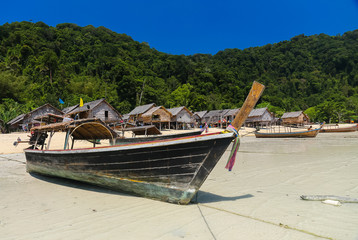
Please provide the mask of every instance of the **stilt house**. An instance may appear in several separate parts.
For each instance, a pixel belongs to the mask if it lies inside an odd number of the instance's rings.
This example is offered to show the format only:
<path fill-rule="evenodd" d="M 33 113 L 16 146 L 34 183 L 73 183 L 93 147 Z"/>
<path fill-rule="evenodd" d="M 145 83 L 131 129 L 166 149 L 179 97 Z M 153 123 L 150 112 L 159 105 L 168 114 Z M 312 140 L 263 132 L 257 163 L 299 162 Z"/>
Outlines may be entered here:
<path fill-rule="evenodd" d="M 103 98 L 101 99 L 86 103 L 84 103 L 82 107 L 78 105 L 71 107 L 73 109 L 65 114 L 69 117 L 75 119 L 98 118 L 99 119 L 106 123 L 110 123 L 117 122 L 121 120 L 121 114 L 104 99 Z"/>
<path fill-rule="evenodd" d="M 172 109 L 166 109 L 172 114 L 171 123 L 171 128 L 178 129 L 184 129 L 191 126 L 190 125 L 193 123 L 192 117 L 193 113 L 184 106 L 180 106 L 182 107 L 170 108 Z"/>
<path fill-rule="evenodd" d="M 302 111 L 298 111 L 296 112 L 290 112 L 284 113 L 282 117 L 281 117 L 283 126 L 284 125 L 302 125 L 309 124 L 310 120 L 308 116 Z"/>
<path fill-rule="evenodd" d="M 206 123 L 203 120 L 204 115 L 208 112 L 206 110 L 204 111 L 194 112 L 193 116 L 192 114 L 192 119 L 196 127 L 204 125 Z"/>
<path fill-rule="evenodd" d="M 152 104 L 149 104 L 138 106 L 131 111 L 131 112 L 127 114 L 128 116 L 128 121 L 129 123 L 133 123 L 142 124 L 143 122 L 142 115 L 148 111 L 156 106 L 154 103 L 150 103 Z"/>
<path fill-rule="evenodd" d="M 147 111 L 143 114 L 142 113 L 141 118 L 144 124 L 156 125 L 155 126 L 160 130 L 163 128 L 169 128 L 171 119 L 173 115 L 166 109 L 162 106 L 158 106 L 160 107 L 154 107 Z"/>
<path fill-rule="evenodd" d="M 223 116 L 223 126 L 226 127 L 233 121 L 236 115 L 240 110 L 240 108 L 235 108 L 237 109 L 231 109 L 226 112 Z"/>
<path fill-rule="evenodd" d="M 250 113 L 245 122 L 245 126 L 254 127 L 261 126 L 268 126 L 272 125 L 275 121 L 274 115 L 266 108 L 261 108 L 257 109 L 253 109 Z"/>
<path fill-rule="evenodd" d="M 41 121 L 41 116 L 44 116 L 48 114 L 59 115 L 63 115 L 64 113 L 50 104 L 47 103 L 26 114 L 22 114 L 11 120 L 7 123 L 9 126 L 10 131 L 17 131 L 22 130 L 27 131 L 31 129 L 32 127 L 41 125 L 42 124 L 47 124 L 47 122 L 45 121 Z M 39 119 L 37 120 L 34 119 Z"/>
<path fill-rule="evenodd" d="M 204 118 L 204 123 L 206 123 L 209 125 L 217 127 L 222 127 L 222 122 L 223 124 L 224 115 L 230 110 L 226 109 L 224 110 L 214 110 L 210 111 L 204 115 L 203 120 Z"/>

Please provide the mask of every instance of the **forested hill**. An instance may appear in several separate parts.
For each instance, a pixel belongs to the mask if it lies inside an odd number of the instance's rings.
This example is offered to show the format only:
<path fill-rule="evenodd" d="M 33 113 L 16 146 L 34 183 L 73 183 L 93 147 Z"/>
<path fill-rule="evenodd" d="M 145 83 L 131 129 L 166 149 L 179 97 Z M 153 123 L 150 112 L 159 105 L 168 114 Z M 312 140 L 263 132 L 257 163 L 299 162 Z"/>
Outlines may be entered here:
<path fill-rule="evenodd" d="M 253 80 L 263 83 L 267 87 L 260 101 L 260 106 L 266 106 L 279 115 L 286 111 L 307 110 L 310 116 L 317 120 L 324 121 L 353 118 L 358 115 L 358 30 L 346 33 L 341 36 L 329 36 L 324 34 L 309 36 L 300 35 L 294 37 L 289 41 L 241 50 L 237 49 L 226 49 L 214 55 L 206 54 L 198 54 L 190 56 L 166 54 L 153 49 L 146 43 L 140 43 L 125 34 L 119 34 L 103 27 L 96 28 L 92 26 L 80 27 L 74 24 L 66 23 L 51 27 L 41 22 L 17 22 L 0 26 L 0 112 L 12 112 L 20 113 L 48 103 L 60 108 L 79 103 L 80 96 L 85 102 L 104 97 L 122 113 L 128 112 L 138 104 L 155 103 L 169 108 L 184 105 L 194 111 L 241 107 Z M 60 107 L 59 98 L 66 103 Z"/>

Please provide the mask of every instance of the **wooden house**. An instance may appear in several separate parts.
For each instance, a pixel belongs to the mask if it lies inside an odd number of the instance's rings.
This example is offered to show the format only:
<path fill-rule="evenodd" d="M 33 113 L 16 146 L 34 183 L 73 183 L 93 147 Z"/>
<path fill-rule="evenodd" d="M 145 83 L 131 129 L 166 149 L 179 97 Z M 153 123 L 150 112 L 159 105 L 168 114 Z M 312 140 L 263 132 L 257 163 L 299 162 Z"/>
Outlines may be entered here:
<path fill-rule="evenodd" d="M 172 115 L 169 111 L 162 106 L 157 106 L 159 107 L 154 107 L 147 111 L 143 114 L 141 115 L 141 119 L 145 125 L 146 124 L 154 125 L 161 130 L 163 128 L 169 128 Z"/>
<path fill-rule="evenodd" d="M 138 106 L 131 111 L 131 112 L 125 115 L 129 116 L 127 118 L 127 122 L 132 123 L 142 124 L 143 122 L 142 115 L 148 111 L 156 106 L 154 103 L 151 103 L 149 104 Z"/>
<path fill-rule="evenodd" d="M 230 110 L 226 109 L 224 110 L 213 110 L 206 113 L 203 118 L 203 122 L 206 123 L 211 126 L 216 127 L 222 127 L 223 123 L 227 120 L 224 119 L 224 115 Z"/>
<path fill-rule="evenodd" d="M 204 111 L 194 112 L 194 114 L 192 116 L 192 120 L 194 123 L 195 127 L 203 126 L 206 123 L 202 121 L 204 120 L 203 119 L 204 115 L 208 112 L 206 110 Z"/>
<path fill-rule="evenodd" d="M 176 129 L 180 128 L 181 129 L 185 129 L 186 127 L 190 127 L 190 126 L 193 122 L 192 117 L 193 113 L 184 106 L 180 106 L 182 107 L 170 108 L 172 109 L 166 109 L 172 114 L 171 123 L 171 127 Z"/>
<path fill-rule="evenodd" d="M 229 109 L 223 116 L 223 126 L 227 127 L 234 119 L 236 115 L 240 110 L 240 108 L 235 108 L 237 109 Z"/>
<path fill-rule="evenodd" d="M 31 129 L 32 127 L 37 126 L 43 124 L 47 124 L 48 122 L 45 118 L 50 115 L 59 116 L 60 117 L 55 118 L 56 119 L 60 119 L 61 115 L 65 114 L 62 111 L 47 103 L 26 114 L 22 114 L 11 120 L 7 123 L 10 131 L 18 131 L 22 130 L 27 131 Z"/>
<path fill-rule="evenodd" d="M 245 122 L 245 126 L 256 127 L 261 126 L 269 126 L 275 123 L 275 118 L 273 114 L 266 108 L 260 108 L 258 109 L 253 109 L 248 116 Z"/>
<path fill-rule="evenodd" d="M 110 123 L 117 122 L 121 120 L 121 114 L 104 99 L 103 98 L 101 99 L 86 103 L 84 103 L 82 107 L 78 105 L 70 107 L 72 110 L 68 111 L 65 116 L 75 119 L 97 118 L 101 120 L 106 123 Z"/>
<path fill-rule="evenodd" d="M 281 116 L 282 124 L 285 125 L 302 125 L 309 124 L 310 120 L 308 116 L 302 111 L 298 111 L 294 112 L 290 112 L 284 113 L 282 117 Z"/>

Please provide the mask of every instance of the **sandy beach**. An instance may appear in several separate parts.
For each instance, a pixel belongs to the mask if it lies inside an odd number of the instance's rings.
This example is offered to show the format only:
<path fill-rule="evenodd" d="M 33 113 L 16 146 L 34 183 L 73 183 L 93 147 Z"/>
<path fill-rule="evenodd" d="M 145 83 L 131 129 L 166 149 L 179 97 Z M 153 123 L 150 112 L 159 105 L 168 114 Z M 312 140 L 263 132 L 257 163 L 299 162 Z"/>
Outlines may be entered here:
<path fill-rule="evenodd" d="M 247 240 L 266 239 L 285 239 L 289 240 L 318 239 L 358 240 L 358 203 L 344 203 L 340 206 L 325 204 L 320 201 L 305 201 L 300 199 L 300 195 L 333 195 L 344 197 L 358 198 L 358 132 L 342 133 L 325 133 L 311 139 L 257 139 L 250 134 L 251 129 L 243 129 L 237 161 L 232 171 L 224 169 L 231 147 L 226 152 L 201 188 L 194 203 L 183 206 L 137 197 L 70 180 L 48 177 L 27 173 L 23 149 L 26 145 L 14 147 L 13 142 L 19 137 L 26 140 L 26 134 L 1 134 L 0 161 L 0 239 L 67 239 L 220 239 L 243 239 Z M 51 146 L 63 146 L 64 135 L 56 134 Z M 79 145 L 85 145 L 90 143 L 83 142 Z M 210 128 L 210 132 L 218 130 Z"/>

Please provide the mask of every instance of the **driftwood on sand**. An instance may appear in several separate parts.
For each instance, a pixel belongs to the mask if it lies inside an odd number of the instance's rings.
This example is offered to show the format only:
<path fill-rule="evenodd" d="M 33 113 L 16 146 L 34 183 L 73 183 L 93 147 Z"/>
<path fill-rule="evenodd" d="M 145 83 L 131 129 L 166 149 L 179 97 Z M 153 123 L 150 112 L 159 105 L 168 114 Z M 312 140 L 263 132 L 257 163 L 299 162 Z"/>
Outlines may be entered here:
<path fill-rule="evenodd" d="M 343 197 L 332 195 L 302 195 L 301 198 L 303 200 L 318 201 L 333 200 L 341 202 L 350 203 L 358 203 L 358 199 L 357 198 Z"/>

